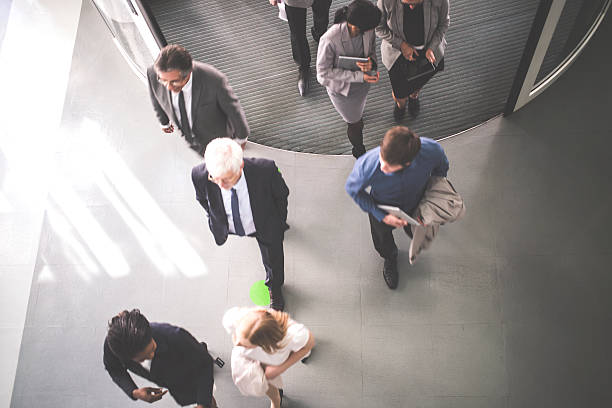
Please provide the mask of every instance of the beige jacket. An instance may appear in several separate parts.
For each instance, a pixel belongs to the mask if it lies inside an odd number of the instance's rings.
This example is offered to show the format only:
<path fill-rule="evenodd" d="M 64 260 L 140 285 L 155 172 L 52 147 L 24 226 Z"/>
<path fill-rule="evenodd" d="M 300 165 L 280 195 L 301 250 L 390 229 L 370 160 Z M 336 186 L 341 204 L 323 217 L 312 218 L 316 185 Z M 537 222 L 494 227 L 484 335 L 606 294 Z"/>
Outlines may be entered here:
<path fill-rule="evenodd" d="M 425 226 L 417 226 L 411 225 L 413 237 L 409 250 L 409 255 L 410 263 L 413 264 L 418 254 L 429 247 L 437 234 L 439 226 L 449 222 L 453 222 L 463 217 L 466 211 L 464 201 L 447 178 L 434 176 L 429 181 L 425 193 L 413 215 L 417 218 L 421 218 Z"/>

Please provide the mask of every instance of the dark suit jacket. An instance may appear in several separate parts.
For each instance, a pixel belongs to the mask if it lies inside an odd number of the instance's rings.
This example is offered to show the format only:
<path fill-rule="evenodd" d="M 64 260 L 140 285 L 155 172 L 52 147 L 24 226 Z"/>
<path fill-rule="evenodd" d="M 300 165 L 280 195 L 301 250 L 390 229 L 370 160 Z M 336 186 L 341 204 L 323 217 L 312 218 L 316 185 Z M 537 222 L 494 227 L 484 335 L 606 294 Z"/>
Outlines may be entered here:
<path fill-rule="evenodd" d="M 282 241 L 283 233 L 288 227 L 286 223 L 289 190 L 281 174 L 274 161 L 258 158 L 244 158 L 244 175 L 248 186 L 249 196 L 257 237 L 265 242 L 271 242 L 280 238 Z M 228 222 L 220 187 L 208 179 L 208 172 L 204 162 L 192 169 L 192 179 L 196 192 L 196 198 L 208 215 L 209 226 L 218 245 L 222 245 L 227 239 L 229 231 Z"/>
<path fill-rule="evenodd" d="M 151 323 L 152 336 L 157 344 L 157 349 L 151 363 L 150 372 L 144 369 L 140 364 L 133 361 L 123 362 L 110 349 L 107 339 L 105 338 L 103 362 L 113 381 L 133 400 L 132 391 L 138 388 L 129 374 L 128 370 L 163 387 L 167 388 L 177 403 L 183 406 L 191 404 L 201 404 L 207 407 L 211 407 L 213 380 L 213 361 L 207 350 L 206 343 L 200 343 L 188 332 L 184 329 L 163 323 Z"/>
<path fill-rule="evenodd" d="M 194 61 L 192 72 L 192 101 L 191 105 L 192 119 L 192 132 L 194 137 L 202 146 L 206 146 L 212 139 L 219 137 L 228 137 L 246 141 L 249 135 L 249 129 L 244 112 L 225 75 L 211 65 Z M 169 124 L 170 118 L 180 129 L 180 123 L 175 115 L 171 102 L 170 91 L 157 80 L 157 75 L 153 67 L 147 69 L 148 85 L 150 95 L 154 110 L 161 125 Z"/>

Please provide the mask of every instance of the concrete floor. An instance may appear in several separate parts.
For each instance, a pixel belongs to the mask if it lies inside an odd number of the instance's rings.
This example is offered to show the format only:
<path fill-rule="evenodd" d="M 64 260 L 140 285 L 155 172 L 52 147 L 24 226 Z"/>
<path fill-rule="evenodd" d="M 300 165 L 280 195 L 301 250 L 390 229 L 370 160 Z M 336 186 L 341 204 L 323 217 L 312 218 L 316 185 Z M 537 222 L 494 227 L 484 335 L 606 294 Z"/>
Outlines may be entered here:
<path fill-rule="evenodd" d="M 309 364 L 293 367 L 285 376 L 286 407 L 548 407 L 607 406 L 612 405 L 611 368 L 612 319 L 610 227 L 612 126 L 606 119 L 612 105 L 611 57 L 605 53 L 612 30 L 609 17 L 579 60 L 553 87 L 510 118 L 498 119 L 442 143 L 452 165 L 448 176 L 467 201 L 467 216 L 457 223 L 443 227 L 433 247 L 412 266 L 407 263 L 408 238 L 395 234 L 401 248 L 399 289 L 390 292 L 381 276 L 382 264 L 370 242 L 367 218 L 344 192 L 344 182 L 355 161 L 347 156 L 321 156 L 287 152 L 250 144 L 245 154 L 276 159 L 290 188 L 289 221 L 292 227 L 285 238 L 287 311 L 311 329 L 319 342 Z M 138 307 L 153 321 L 167 321 L 184 327 L 209 344 L 210 351 L 228 361 L 231 345 L 221 326 L 221 314 L 233 305 L 249 305 L 248 287 L 264 276 L 255 240 L 231 237 L 222 248 L 215 245 L 191 186 L 189 169 L 200 161 L 175 135 L 161 134 L 149 104 L 147 92 L 125 63 L 91 4 L 83 2 L 61 125 L 62 136 L 50 168 L 52 176 L 31 289 L 11 407 L 117 407 L 132 404 L 104 372 L 101 359 L 107 320 L 120 309 Z M 221 407 L 267 407 L 266 401 L 239 396 L 228 367 L 216 370 L 217 399 Z M 155 404 L 156 408 L 176 406 L 169 397 Z M 10 307 L 10 298 L 4 298 L 1 307 Z"/>

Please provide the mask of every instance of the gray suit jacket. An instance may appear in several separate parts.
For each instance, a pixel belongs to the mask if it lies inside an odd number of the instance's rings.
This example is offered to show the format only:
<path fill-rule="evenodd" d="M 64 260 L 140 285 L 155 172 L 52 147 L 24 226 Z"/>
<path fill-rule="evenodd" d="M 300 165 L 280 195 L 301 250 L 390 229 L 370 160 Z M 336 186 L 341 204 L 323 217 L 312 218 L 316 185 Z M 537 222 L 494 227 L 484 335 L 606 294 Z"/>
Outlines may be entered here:
<path fill-rule="evenodd" d="M 376 29 L 376 35 L 382 39 L 381 48 L 381 54 L 383 63 L 389 71 L 397 59 L 401 54 L 401 44 L 405 39 L 403 27 L 403 7 L 400 0 L 378 0 L 377 5 L 382 12 L 382 17 L 379 25 Z M 424 13 L 425 49 L 431 48 L 438 62 L 443 58 L 446 46 L 445 34 L 449 26 L 450 21 L 449 14 L 449 0 L 423 0 Z"/>
<path fill-rule="evenodd" d="M 244 112 L 225 75 L 211 65 L 194 61 L 192 72 L 192 99 L 191 103 L 192 121 L 192 132 L 194 137 L 202 146 L 206 146 L 212 139 L 219 137 L 228 137 L 246 141 L 249 135 L 249 129 Z M 170 96 L 170 91 L 157 80 L 157 75 L 152 65 L 147 71 L 149 91 L 154 110 L 161 125 L 168 125 L 170 120 L 180 128 L 180 123 L 175 115 Z"/>
<path fill-rule="evenodd" d="M 332 91 L 347 96 L 350 89 L 350 82 L 363 82 L 363 71 L 353 71 L 337 68 L 338 64 L 339 56 L 346 55 L 344 50 L 349 47 L 351 41 L 346 22 L 342 23 L 332 25 L 321 38 L 318 46 L 317 61 L 316 65 L 318 82 Z M 373 30 L 368 30 L 363 35 L 363 41 L 364 55 L 372 58 L 375 65 L 376 63 L 376 47 L 375 45 L 376 37 Z"/>

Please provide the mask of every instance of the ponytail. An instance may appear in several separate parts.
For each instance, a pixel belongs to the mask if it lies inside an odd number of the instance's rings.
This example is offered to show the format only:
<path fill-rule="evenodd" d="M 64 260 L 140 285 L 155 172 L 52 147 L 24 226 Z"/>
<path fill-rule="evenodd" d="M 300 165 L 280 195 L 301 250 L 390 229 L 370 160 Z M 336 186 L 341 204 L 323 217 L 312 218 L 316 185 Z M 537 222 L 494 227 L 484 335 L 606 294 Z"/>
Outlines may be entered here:
<path fill-rule="evenodd" d="M 348 6 L 343 6 L 345 7 L 340 8 L 335 12 L 333 24 L 338 24 L 347 21 Z"/>

